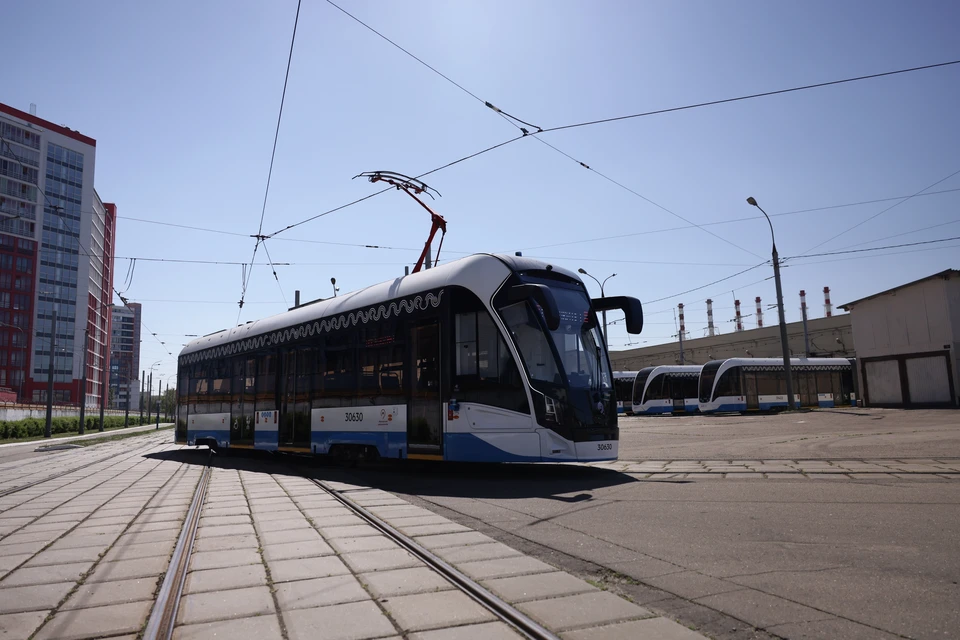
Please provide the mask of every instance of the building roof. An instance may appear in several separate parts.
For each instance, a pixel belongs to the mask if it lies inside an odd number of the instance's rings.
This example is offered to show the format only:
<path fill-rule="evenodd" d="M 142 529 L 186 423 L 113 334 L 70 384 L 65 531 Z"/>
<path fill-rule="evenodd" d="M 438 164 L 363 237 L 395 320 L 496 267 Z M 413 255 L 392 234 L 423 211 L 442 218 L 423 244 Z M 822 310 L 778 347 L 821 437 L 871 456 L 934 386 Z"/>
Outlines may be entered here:
<path fill-rule="evenodd" d="M 912 286 L 925 281 L 937 278 L 948 279 L 955 277 L 960 276 L 960 270 L 954 269 L 948 269 L 929 276 L 873 294 L 869 296 L 846 303 L 838 306 L 840 308 L 849 311 L 853 306 L 862 302 L 895 292 L 901 289 Z"/>
<path fill-rule="evenodd" d="M 83 143 L 91 146 L 96 147 L 96 140 L 64 126 L 58 125 L 28 113 L 19 110 L 2 103 L 0 103 L 0 112 L 55 132 Z"/>

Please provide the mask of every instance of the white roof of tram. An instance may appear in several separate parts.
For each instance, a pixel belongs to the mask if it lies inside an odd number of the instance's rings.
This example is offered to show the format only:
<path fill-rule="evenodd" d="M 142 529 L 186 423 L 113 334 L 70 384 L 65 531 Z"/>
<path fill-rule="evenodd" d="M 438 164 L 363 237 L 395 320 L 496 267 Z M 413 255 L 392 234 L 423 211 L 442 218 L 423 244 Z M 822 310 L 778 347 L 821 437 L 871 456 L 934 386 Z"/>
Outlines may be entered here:
<path fill-rule="evenodd" d="M 442 265 L 330 298 L 305 304 L 288 311 L 194 339 L 181 350 L 180 357 L 239 340 L 250 338 L 306 322 L 372 307 L 389 300 L 410 296 L 446 286 L 457 285 L 474 291 L 484 302 L 488 302 L 513 271 L 549 269 L 583 283 L 577 274 L 538 260 L 511 255 L 475 254 L 448 262 Z"/>

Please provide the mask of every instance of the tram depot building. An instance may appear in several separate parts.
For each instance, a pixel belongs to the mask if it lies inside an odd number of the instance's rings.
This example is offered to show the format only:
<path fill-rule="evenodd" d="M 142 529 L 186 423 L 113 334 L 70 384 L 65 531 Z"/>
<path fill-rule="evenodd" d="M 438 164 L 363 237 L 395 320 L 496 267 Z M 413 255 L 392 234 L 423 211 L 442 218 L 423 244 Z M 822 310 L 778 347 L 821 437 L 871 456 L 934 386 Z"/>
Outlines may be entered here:
<path fill-rule="evenodd" d="M 862 405 L 877 407 L 943 408 L 960 407 L 960 270 L 950 269 L 933 275 L 838 306 L 849 313 L 808 319 L 807 332 L 811 357 L 836 357 L 855 358 Z M 711 360 L 751 357 L 781 357 L 778 325 L 683 341 L 683 360 L 685 364 L 703 364 Z M 679 342 L 612 352 L 610 356 L 614 370 L 636 371 L 647 366 L 681 364 Z M 802 357 L 805 349 L 803 326 L 801 322 L 787 324 L 789 346 L 793 357 Z"/>

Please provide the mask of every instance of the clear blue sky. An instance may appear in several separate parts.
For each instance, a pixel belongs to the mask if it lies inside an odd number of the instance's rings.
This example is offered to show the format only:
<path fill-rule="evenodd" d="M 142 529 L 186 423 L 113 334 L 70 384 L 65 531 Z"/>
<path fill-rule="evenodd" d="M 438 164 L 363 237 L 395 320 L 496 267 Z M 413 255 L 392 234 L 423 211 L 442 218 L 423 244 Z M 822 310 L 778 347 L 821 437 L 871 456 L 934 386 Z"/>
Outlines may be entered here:
<path fill-rule="evenodd" d="M 5 49 L 9 54 L 0 88 L 0 101 L 68 126 L 97 139 L 96 185 L 100 195 L 119 206 L 118 256 L 244 261 L 252 256 L 251 238 L 190 231 L 130 220 L 136 218 L 254 234 L 258 228 L 296 1 L 176 2 L 161 3 L 36 1 L 5 6 Z M 952 1 L 750 2 L 382 2 L 342 0 L 342 6 L 485 100 L 544 128 L 559 125 L 958 59 L 960 6 Z M 543 139 L 647 198 L 699 225 L 756 216 L 744 199 L 752 194 L 770 214 L 911 195 L 960 170 L 960 65 L 875 80 L 553 133 Z M 303 1 L 265 221 L 265 233 L 371 193 L 377 186 L 350 177 L 381 168 L 414 175 L 512 137 L 517 131 L 497 115 L 321 0 Z M 530 138 L 429 176 L 428 183 L 443 193 L 435 208 L 450 221 L 441 261 L 469 252 L 519 251 L 610 279 L 606 291 L 652 301 L 717 280 L 769 258 L 769 231 L 763 218 L 706 227 L 745 251 L 696 228 L 637 235 L 687 224 Z M 429 228 L 429 217 L 405 196 L 394 191 L 281 234 L 266 245 L 278 267 L 285 300 L 266 266 L 255 266 L 241 322 L 283 311 L 298 288 L 306 300 L 329 295 L 332 275 L 345 292 L 393 277 L 415 261 Z M 233 325 L 237 320 L 241 267 L 140 263 L 126 296 L 143 302 L 145 323 L 176 356 L 187 334 L 203 334 Z M 829 285 L 835 305 L 960 264 L 960 242 L 950 242 L 895 252 L 788 261 L 783 276 L 788 321 L 799 319 L 798 290 L 806 288 L 813 317 L 822 314 L 820 290 Z M 864 247 L 960 236 L 960 190 L 911 199 L 815 251 L 831 251 L 895 235 Z M 647 327 L 635 342 L 666 342 L 675 331 L 671 309 L 684 301 L 691 336 L 703 335 L 706 296 L 714 297 L 719 329 L 729 333 L 734 294 L 752 311 L 754 296 L 776 300 L 767 265 L 695 293 L 647 304 Z M 796 256 L 898 201 L 891 201 L 774 217 L 781 256 Z M 164 361 L 159 370 L 173 374 L 176 360 L 145 332 L 141 362 Z M 401 251 L 308 243 L 303 240 L 386 245 Z M 628 340 L 621 324 L 609 332 L 614 349 Z M 116 287 L 122 289 L 129 261 L 117 259 Z M 931 190 L 960 189 L 960 174 Z"/>

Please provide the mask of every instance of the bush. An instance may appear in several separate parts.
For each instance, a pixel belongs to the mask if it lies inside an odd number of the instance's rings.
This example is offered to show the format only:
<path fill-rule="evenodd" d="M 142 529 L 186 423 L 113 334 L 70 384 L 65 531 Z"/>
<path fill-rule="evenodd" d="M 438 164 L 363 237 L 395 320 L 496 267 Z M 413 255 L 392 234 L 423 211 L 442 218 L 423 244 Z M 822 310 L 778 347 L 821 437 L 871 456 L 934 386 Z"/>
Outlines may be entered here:
<path fill-rule="evenodd" d="M 39 418 L 27 418 L 17 421 L 0 421 L 0 440 L 36 437 L 43 437 L 45 430 L 45 419 Z M 54 417 L 51 422 L 51 434 L 79 434 L 79 416 Z M 98 431 L 100 422 L 99 410 L 93 410 L 92 414 L 85 415 L 85 429 L 87 433 Z M 123 415 L 104 415 L 104 429 L 123 428 L 125 419 Z M 141 425 L 139 415 L 131 414 L 127 422 L 130 427 Z M 153 424 L 155 420 L 147 421 L 145 416 L 143 424 Z"/>

